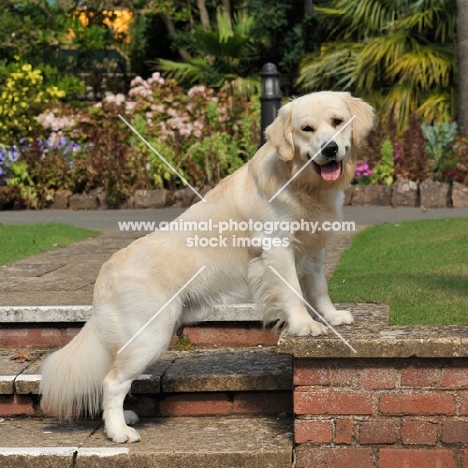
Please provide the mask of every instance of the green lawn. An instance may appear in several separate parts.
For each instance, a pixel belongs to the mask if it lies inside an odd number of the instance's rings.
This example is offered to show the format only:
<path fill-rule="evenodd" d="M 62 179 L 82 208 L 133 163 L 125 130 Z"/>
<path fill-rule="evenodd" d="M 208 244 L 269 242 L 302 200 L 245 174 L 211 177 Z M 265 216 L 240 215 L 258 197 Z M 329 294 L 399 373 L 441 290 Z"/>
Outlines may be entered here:
<path fill-rule="evenodd" d="M 0 265 L 7 264 L 28 256 L 56 248 L 65 246 L 71 243 L 100 234 L 98 231 L 87 230 L 60 223 L 46 223 L 48 224 L 24 225 L 0 225 Z"/>
<path fill-rule="evenodd" d="M 351 247 L 343 253 L 340 263 L 329 283 L 330 295 L 334 302 L 371 302 L 385 303 L 390 306 L 390 324 L 416 324 L 429 325 L 468 324 L 468 219 L 464 218 L 455 219 L 428 220 L 373 226 L 357 234 L 353 240 Z"/>

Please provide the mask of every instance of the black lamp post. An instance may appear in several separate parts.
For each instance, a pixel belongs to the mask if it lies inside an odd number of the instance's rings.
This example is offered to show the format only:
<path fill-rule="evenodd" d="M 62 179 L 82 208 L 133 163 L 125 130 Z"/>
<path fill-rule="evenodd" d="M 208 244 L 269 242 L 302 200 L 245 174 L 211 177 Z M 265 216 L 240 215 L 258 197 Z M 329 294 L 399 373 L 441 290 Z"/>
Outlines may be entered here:
<path fill-rule="evenodd" d="M 276 117 L 280 106 L 281 97 L 280 92 L 279 73 L 276 66 L 272 63 L 266 63 L 263 67 L 260 73 L 261 79 L 261 142 L 262 146 L 266 142 L 265 135 L 265 128 L 272 123 Z"/>

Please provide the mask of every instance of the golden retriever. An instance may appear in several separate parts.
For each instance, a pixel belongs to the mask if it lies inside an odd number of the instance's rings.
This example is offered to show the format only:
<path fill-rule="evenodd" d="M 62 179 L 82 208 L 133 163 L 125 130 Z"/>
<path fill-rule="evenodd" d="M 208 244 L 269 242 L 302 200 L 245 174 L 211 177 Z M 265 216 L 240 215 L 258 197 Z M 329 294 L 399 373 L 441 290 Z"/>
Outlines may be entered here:
<path fill-rule="evenodd" d="M 354 320 L 349 311 L 337 311 L 330 301 L 323 266 L 323 254 L 329 232 L 323 230 L 312 233 L 304 230 L 284 231 L 280 223 L 306 220 L 319 222 L 340 220 L 343 192 L 354 176 L 357 149 L 373 125 L 373 108 L 362 100 L 340 92 L 317 92 L 295 99 L 281 108 L 276 119 L 266 130 L 267 141 L 249 162 L 223 181 L 206 195 L 206 202 L 198 202 L 180 216 L 185 222 L 212 222 L 209 229 L 201 227 L 196 231 L 174 231 L 158 230 L 135 241 L 126 248 L 114 254 L 103 266 L 95 286 L 93 305 L 94 314 L 82 330 L 67 346 L 51 355 L 44 363 L 41 382 L 42 406 L 46 412 L 68 418 L 85 411 L 94 416 L 102 407 L 107 437 L 118 443 L 140 441 L 139 433 L 127 425 L 139 420 L 135 413 L 123 410 L 123 403 L 133 381 L 168 348 L 174 330 L 182 324 L 202 320 L 206 309 L 222 302 L 240 302 L 252 297 L 265 312 L 265 321 L 278 320 L 289 334 L 316 335 L 327 333 L 327 328 L 312 318 L 305 306 L 302 297 L 318 310 L 331 325 L 350 324 Z M 269 223 L 270 230 L 246 231 L 245 226 L 250 221 Z M 196 237 L 219 239 L 219 245 L 203 247 L 195 242 Z M 221 223 L 232 223 L 223 241 L 216 227 Z M 245 225 L 232 227 L 233 221 Z M 311 158 L 315 159 L 301 171 Z"/>

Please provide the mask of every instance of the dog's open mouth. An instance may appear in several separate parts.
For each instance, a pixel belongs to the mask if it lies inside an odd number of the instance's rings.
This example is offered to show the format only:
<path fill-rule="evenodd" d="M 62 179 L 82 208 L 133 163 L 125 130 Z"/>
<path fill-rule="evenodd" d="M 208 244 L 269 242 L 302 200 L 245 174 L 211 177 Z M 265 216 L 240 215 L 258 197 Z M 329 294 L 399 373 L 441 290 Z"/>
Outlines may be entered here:
<path fill-rule="evenodd" d="M 340 176 L 342 172 L 342 162 L 332 161 L 324 165 L 320 165 L 313 161 L 314 166 L 317 172 L 324 180 L 329 181 L 333 181 L 337 180 Z"/>

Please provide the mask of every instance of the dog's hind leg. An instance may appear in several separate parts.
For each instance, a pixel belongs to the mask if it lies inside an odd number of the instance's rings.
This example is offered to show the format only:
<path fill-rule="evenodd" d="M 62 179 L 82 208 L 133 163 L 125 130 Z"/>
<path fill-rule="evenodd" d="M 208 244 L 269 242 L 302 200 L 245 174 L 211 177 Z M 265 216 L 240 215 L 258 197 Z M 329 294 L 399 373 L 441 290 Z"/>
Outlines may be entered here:
<path fill-rule="evenodd" d="M 180 304 L 170 304 L 130 342 L 123 342 L 103 382 L 103 418 L 105 422 L 105 431 L 108 438 L 117 443 L 136 442 L 140 440 L 138 432 L 127 425 L 138 421 L 136 414 L 128 411 L 123 412 L 123 402 L 130 389 L 132 381 L 136 378 L 168 348 L 177 319 L 180 314 Z M 131 335 L 129 340 L 135 336 Z"/>

